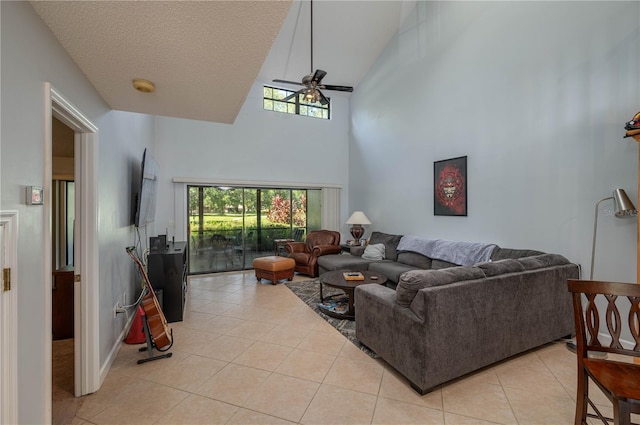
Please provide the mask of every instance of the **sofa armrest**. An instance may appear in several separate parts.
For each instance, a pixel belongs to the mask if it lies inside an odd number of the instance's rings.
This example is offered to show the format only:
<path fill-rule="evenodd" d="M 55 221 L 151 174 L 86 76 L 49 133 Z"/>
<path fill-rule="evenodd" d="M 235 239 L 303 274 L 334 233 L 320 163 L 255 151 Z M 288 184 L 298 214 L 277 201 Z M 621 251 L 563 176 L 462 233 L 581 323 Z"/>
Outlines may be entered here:
<path fill-rule="evenodd" d="M 392 366 L 410 379 L 417 386 L 424 390 L 423 382 L 418 378 L 421 374 L 427 363 L 431 363 L 431 359 L 427 357 L 426 352 L 430 344 L 429 331 L 424 322 L 409 309 L 397 304 L 394 290 L 383 285 L 371 284 L 366 284 L 355 287 L 356 319 L 356 338 L 363 344 L 371 349 Z"/>
<path fill-rule="evenodd" d="M 342 249 L 339 245 L 318 245 L 313 248 L 312 255 L 316 257 L 322 256 L 323 255 L 334 254 L 338 254 L 340 253 Z"/>
<path fill-rule="evenodd" d="M 290 254 L 296 252 L 305 252 L 305 243 L 303 242 L 289 242 L 285 244 L 285 248 L 288 253 Z"/>
<path fill-rule="evenodd" d="M 362 298 L 362 304 L 368 304 L 369 301 L 379 304 L 376 308 L 385 307 L 383 308 L 393 309 L 396 299 L 395 290 L 392 289 L 383 285 L 371 284 L 360 285 L 355 288 L 356 297 L 361 296 Z"/>
<path fill-rule="evenodd" d="M 384 285 L 374 284 L 357 285 L 354 292 L 357 303 L 356 335 L 359 340 L 361 335 L 366 340 L 365 334 L 369 332 L 369 326 L 373 323 L 389 323 L 395 330 L 399 325 L 398 320 L 405 321 L 422 327 L 424 325 L 423 320 L 416 315 L 411 309 L 398 305 L 396 301 L 396 295 L 395 290 Z M 372 336 L 376 335 L 379 329 L 373 332 Z"/>

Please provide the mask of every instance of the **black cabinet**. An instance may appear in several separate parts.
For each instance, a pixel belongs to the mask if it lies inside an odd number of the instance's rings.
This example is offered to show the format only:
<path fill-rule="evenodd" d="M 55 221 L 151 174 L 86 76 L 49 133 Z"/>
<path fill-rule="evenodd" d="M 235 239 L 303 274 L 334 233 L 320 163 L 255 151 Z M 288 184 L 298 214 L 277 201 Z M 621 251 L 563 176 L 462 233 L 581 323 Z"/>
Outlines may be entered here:
<path fill-rule="evenodd" d="M 155 250 L 150 252 L 148 258 L 148 275 L 150 283 L 155 291 L 162 290 L 162 309 L 167 322 L 183 321 L 184 306 L 187 287 L 187 281 L 186 277 L 187 269 L 187 261 L 186 242 L 168 242 L 164 250 Z"/>

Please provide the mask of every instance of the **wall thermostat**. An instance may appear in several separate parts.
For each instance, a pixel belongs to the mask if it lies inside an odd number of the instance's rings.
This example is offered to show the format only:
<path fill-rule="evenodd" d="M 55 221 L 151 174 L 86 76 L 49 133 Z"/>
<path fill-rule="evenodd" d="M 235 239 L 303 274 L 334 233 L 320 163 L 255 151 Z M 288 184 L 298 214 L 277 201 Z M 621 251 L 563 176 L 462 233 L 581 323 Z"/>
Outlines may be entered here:
<path fill-rule="evenodd" d="M 26 191 L 26 203 L 29 205 L 44 205 L 44 190 L 42 187 L 32 186 L 27 186 Z"/>

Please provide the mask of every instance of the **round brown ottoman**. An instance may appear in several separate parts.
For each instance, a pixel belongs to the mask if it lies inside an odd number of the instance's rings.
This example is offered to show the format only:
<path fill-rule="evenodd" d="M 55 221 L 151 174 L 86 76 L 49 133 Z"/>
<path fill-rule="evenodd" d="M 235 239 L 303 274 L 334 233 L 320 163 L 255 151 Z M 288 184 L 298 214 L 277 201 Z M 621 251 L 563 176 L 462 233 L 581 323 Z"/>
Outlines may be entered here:
<path fill-rule="evenodd" d="M 286 279 L 290 281 L 293 279 L 295 266 L 295 261 L 291 258 L 276 256 L 269 256 L 265 257 L 260 257 L 253 260 L 253 266 L 257 280 L 266 279 L 271 280 L 274 285 L 281 279 Z"/>

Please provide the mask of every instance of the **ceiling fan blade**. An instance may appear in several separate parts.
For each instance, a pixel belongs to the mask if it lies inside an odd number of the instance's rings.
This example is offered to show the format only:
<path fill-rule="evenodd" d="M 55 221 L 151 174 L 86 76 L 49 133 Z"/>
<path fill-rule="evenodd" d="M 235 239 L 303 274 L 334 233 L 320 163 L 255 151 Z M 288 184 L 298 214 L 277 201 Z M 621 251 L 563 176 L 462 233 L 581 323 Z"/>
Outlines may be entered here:
<path fill-rule="evenodd" d="M 323 85 L 323 88 L 329 90 L 339 91 L 348 92 L 353 92 L 353 87 L 349 86 L 329 85 Z"/>
<path fill-rule="evenodd" d="M 312 78 L 312 81 L 316 83 L 316 85 L 319 85 L 321 81 L 327 73 L 325 71 L 318 69 L 317 69 L 314 74 Z"/>
<path fill-rule="evenodd" d="M 323 94 L 320 90 L 317 90 L 318 95 L 320 96 L 320 100 L 319 100 L 322 105 L 326 105 L 330 102 L 329 101 Z"/>
<path fill-rule="evenodd" d="M 284 102 L 285 102 L 290 100 L 296 97 L 300 94 L 304 92 L 307 89 L 302 89 L 289 95 L 282 99 L 280 100 Z"/>
<path fill-rule="evenodd" d="M 297 85 L 304 85 L 299 82 L 287 81 L 289 80 L 274 79 L 273 82 L 283 83 Z"/>

